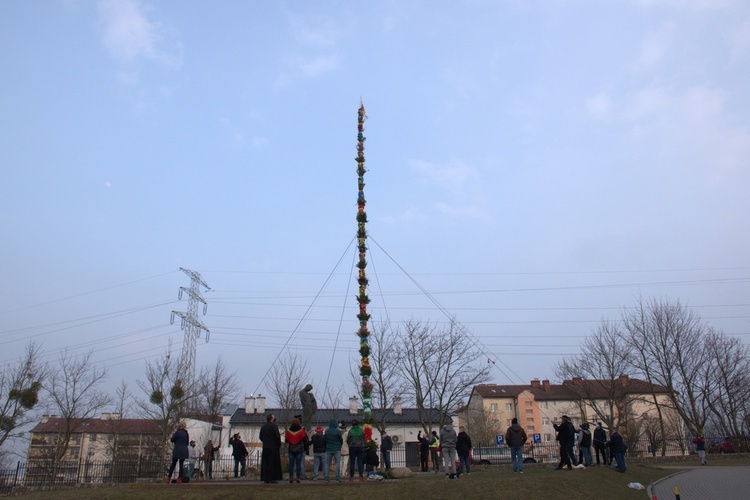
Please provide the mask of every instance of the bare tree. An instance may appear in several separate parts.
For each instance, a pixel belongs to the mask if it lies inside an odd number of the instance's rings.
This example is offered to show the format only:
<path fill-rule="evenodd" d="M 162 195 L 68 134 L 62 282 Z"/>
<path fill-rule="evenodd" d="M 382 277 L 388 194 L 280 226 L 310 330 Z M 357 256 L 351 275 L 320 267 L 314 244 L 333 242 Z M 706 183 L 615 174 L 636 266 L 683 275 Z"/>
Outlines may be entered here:
<path fill-rule="evenodd" d="M 399 331 L 393 331 L 389 322 L 379 324 L 375 324 L 368 339 L 367 348 L 372 374 L 369 380 L 373 385 L 372 395 L 373 405 L 372 411 L 374 422 L 374 427 L 381 433 L 386 431 L 388 410 L 393 407 L 393 397 L 406 392 L 407 386 L 401 372 L 401 346 Z M 350 365 L 350 376 L 361 400 L 362 396 L 361 377 L 358 363 Z"/>
<path fill-rule="evenodd" d="M 40 361 L 40 348 L 35 342 L 30 342 L 26 347 L 24 355 L 20 357 L 16 363 L 4 367 L 0 373 L 0 448 L 7 440 L 19 437 L 17 430 L 32 422 L 30 412 L 38 405 L 40 393 L 48 371 L 48 366 Z"/>
<path fill-rule="evenodd" d="M 71 354 L 67 349 L 60 354 L 58 367 L 52 370 L 48 390 L 50 398 L 51 411 L 59 415 L 62 421 L 62 425 L 52 443 L 52 459 L 55 467 L 64 458 L 69 447 L 72 435 L 77 432 L 87 419 L 92 417 L 110 403 L 110 397 L 99 388 L 107 374 L 106 369 L 98 369 L 91 361 L 92 351 L 85 354 Z"/>
<path fill-rule="evenodd" d="M 220 421 L 222 409 L 231 401 L 240 394 L 240 385 L 237 379 L 237 371 L 230 372 L 220 356 L 213 365 L 202 367 L 196 385 L 197 390 L 194 411 L 197 416 L 212 422 Z"/>
<path fill-rule="evenodd" d="M 729 436 L 743 436 L 743 421 L 750 403 L 750 351 L 737 337 L 729 337 L 720 332 L 710 330 L 704 341 L 704 365 L 709 372 L 708 376 L 710 381 L 705 387 L 704 399 L 709 402 L 708 407 L 713 414 L 713 418 L 720 428 L 722 434 Z"/>
<path fill-rule="evenodd" d="M 474 410 L 467 410 L 467 420 L 466 425 L 474 446 L 484 446 L 495 445 L 496 434 L 504 434 L 505 430 L 502 425 L 496 414 L 486 409 L 482 408 Z"/>
<path fill-rule="evenodd" d="M 556 374 L 561 380 L 569 379 L 573 382 L 562 384 L 571 396 L 577 400 L 583 419 L 588 408 L 593 410 L 597 418 L 603 422 L 611 429 L 617 427 L 620 419 L 627 419 L 617 410 L 622 409 L 627 410 L 628 405 L 626 389 L 620 379 L 621 375 L 628 375 L 633 372 L 629 346 L 623 334 L 613 322 L 603 321 L 593 333 L 582 341 L 578 354 L 566 358 L 557 364 Z"/>
<path fill-rule="evenodd" d="M 629 343 L 633 347 L 635 366 L 645 375 L 649 382 L 659 384 L 666 388 L 672 404 L 691 433 L 695 435 L 703 433 L 703 428 L 708 420 L 709 410 L 704 396 L 707 373 L 704 369 L 703 340 L 705 328 L 699 317 L 677 301 L 659 300 L 653 299 L 645 305 L 642 301 L 635 308 L 623 313 L 623 322 L 629 337 Z M 654 393 L 654 401 L 658 408 L 659 404 Z"/>
<path fill-rule="evenodd" d="M 123 379 L 116 390 L 113 402 L 114 406 L 112 414 L 106 425 L 108 429 L 106 440 L 106 453 L 112 459 L 113 463 L 122 460 L 136 458 L 138 449 L 124 433 L 124 420 L 128 415 L 133 404 L 132 395 L 126 382 Z"/>
<path fill-rule="evenodd" d="M 470 333 L 453 319 L 445 329 L 439 329 L 432 325 L 410 320 L 404 324 L 399 340 L 402 344 L 403 354 L 400 358 L 401 372 L 416 402 L 421 425 L 426 431 L 437 425 L 441 428 L 445 423 L 446 417 L 454 413 L 462 401 L 467 399 L 473 386 L 489 380 L 490 368 L 477 362 L 485 356 L 473 342 Z M 432 409 L 437 409 L 440 414 L 436 423 Z"/>
<path fill-rule="evenodd" d="M 338 386 L 326 386 L 320 398 L 320 408 L 328 408 L 330 409 L 343 407 L 345 404 L 347 392 L 344 385 L 342 384 Z M 358 388 L 361 384 L 357 384 Z"/>
<path fill-rule="evenodd" d="M 302 359 L 297 352 L 286 351 L 271 368 L 266 384 L 267 391 L 277 402 L 280 410 L 277 416 L 279 422 L 287 425 L 295 414 L 301 414 L 301 403 L 299 397 L 300 391 L 309 383 L 311 377 L 307 364 L 307 360 Z"/>
<path fill-rule="evenodd" d="M 137 399 L 136 403 L 144 417 L 157 420 L 160 436 L 157 446 L 153 451 L 159 457 L 165 456 L 169 437 L 179 421 L 184 416 L 188 403 L 189 388 L 184 386 L 179 377 L 178 371 L 179 361 L 171 356 L 171 343 L 163 356 L 146 362 L 145 380 L 138 380 L 137 384 L 145 394 L 145 398 Z"/>

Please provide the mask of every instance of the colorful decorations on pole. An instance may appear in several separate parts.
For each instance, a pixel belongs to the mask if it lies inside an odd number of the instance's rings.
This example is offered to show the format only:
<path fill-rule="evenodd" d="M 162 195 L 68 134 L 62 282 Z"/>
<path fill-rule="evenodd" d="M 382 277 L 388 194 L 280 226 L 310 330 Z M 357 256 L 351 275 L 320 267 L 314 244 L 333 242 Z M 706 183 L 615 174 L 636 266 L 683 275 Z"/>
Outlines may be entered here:
<path fill-rule="evenodd" d="M 357 213 L 356 219 L 358 224 L 357 235 L 357 244 L 359 259 L 357 264 L 359 292 L 357 298 L 359 309 L 357 317 L 359 321 L 359 327 L 357 334 L 360 339 L 360 374 L 362 378 L 362 384 L 361 388 L 364 414 L 363 425 L 366 443 L 372 442 L 372 394 L 373 384 L 369 381 L 372 371 L 369 361 L 370 352 L 368 323 L 370 316 L 367 312 L 367 305 L 370 301 L 367 292 L 368 280 L 366 276 L 366 269 L 367 233 L 366 229 L 367 217 L 365 210 L 366 201 L 364 194 L 364 176 L 366 172 L 364 150 L 364 123 L 367 117 L 363 103 L 361 101 L 358 114 L 357 155 L 355 159 L 357 163 L 358 184 Z"/>

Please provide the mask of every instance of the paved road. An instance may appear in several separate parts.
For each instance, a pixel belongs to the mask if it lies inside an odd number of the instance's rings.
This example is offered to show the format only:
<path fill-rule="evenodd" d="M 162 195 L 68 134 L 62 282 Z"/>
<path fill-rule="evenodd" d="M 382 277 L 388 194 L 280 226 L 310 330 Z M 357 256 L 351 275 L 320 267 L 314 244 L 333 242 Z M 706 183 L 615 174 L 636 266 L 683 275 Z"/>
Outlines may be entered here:
<path fill-rule="evenodd" d="M 750 466 L 713 467 L 709 466 L 682 471 L 659 481 L 653 487 L 651 493 L 659 500 L 675 500 L 674 489 L 675 484 L 679 487 L 680 500 L 747 500 L 750 496 Z"/>

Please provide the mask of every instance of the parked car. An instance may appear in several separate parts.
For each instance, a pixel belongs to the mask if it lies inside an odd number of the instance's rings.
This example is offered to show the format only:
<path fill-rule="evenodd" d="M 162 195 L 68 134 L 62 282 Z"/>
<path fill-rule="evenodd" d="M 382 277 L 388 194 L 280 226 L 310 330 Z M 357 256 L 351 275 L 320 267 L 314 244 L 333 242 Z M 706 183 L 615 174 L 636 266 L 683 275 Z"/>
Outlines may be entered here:
<path fill-rule="evenodd" d="M 708 451 L 712 454 L 721 453 L 719 454 L 728 453 L 735 453 L 734 445 L 730 438 L 726 437 L 722 442 L 716 443 L 709 447 Z"/>

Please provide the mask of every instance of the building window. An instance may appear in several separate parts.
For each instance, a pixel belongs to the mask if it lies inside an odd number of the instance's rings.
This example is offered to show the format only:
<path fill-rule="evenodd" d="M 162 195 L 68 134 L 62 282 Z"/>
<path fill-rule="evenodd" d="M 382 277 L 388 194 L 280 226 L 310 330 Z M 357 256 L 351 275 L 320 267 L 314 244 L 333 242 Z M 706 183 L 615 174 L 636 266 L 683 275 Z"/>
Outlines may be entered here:
<path fill-rule="evenodd" d="M 507 419 L 506 421 L 506 425 L 509 426 L 513 425 L 512 424 L 512 419 Z"/>
<path fill-rule="evenodd" d="M 532 414 L 533 414 L 533 409 L 529 409 L 531 410 L 526 410 L 525 412 L 527 415 Z"/>
<path fill-rule="evenodd" d="M 506 403 L 505 406 L 505 410 L 507 411 L 511 411 L 513 410 L 513 406 L 512 403 Z"/>
<path fill-rule="evenodd" d="M 534 424 L 532 423 L 534 423 L 534 419 L 532 418 L 527 418 L 526 421 L 528 423 Z"/>
<path fill-rule="evenodd" d="M 500 422 L 498 419 L 494 419 L 493 422 L 492 420 L 493 426 L 499 426 Z"/>
<path fill-rule="evenodd" d="M 526 401 L 525 404 L 525 406 L 530 407 L 532 406 L 532 401 Z"/>
<path fill-rule="evenodd" d="M 97 440 L 97 434 L 93 433 L 94 434 L 90 434 L 90 441 L 92 442 L 96 442 Z"/>
<path fill-rule="evenodd" d="M 550 421 L 549 418 L 545 417 L 544 416 L 542 424 L 548 426 L 550 425 Z"/>
<path fill-rule="evenodd" d="M 543 436 L 544 443 L 545 442 L 551 442 L 551 434 L 547 433 L 546 432 Z"/>
<path fill-rule="evenodd" d="M 490 406 L 490 411 L 493 412 L 497 412 L 498 410 L 498 404 L 496 403 L 491 403 Z"/>
<path fill-rule="evenodd" d="M 535 426 L 531 425 L 532 426 L 527 426 L 526 430 L 533 433 L 534 431 L 535 433 Z"/>

